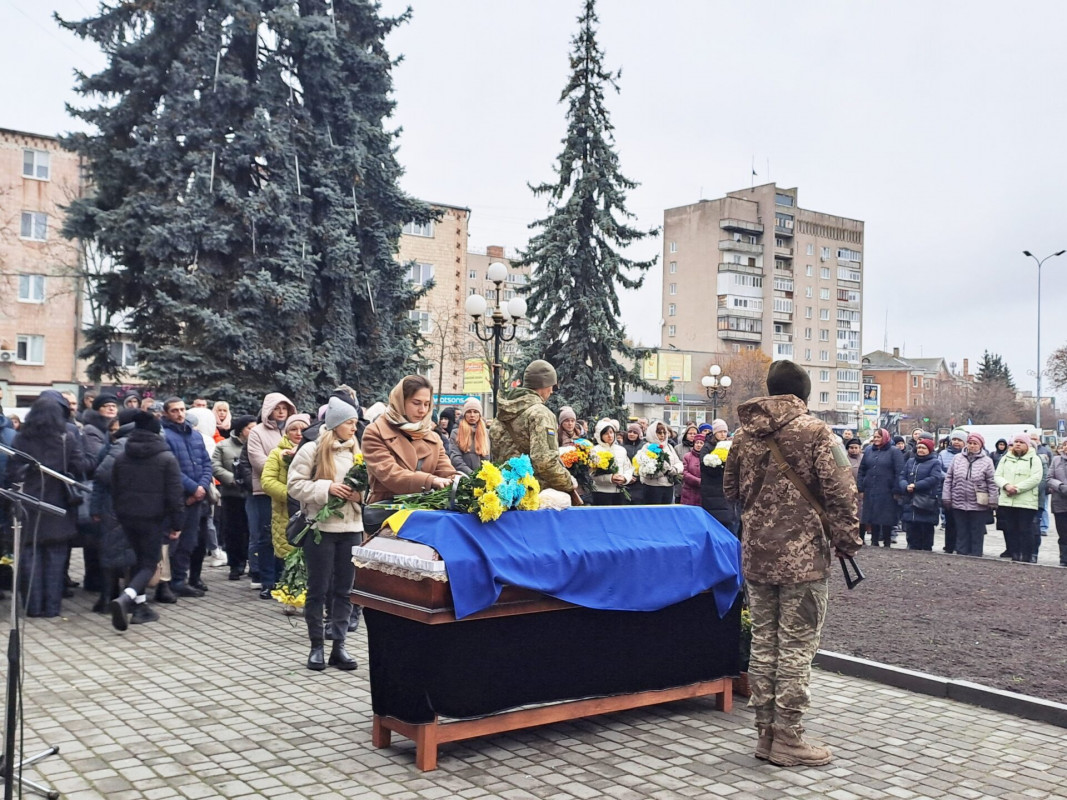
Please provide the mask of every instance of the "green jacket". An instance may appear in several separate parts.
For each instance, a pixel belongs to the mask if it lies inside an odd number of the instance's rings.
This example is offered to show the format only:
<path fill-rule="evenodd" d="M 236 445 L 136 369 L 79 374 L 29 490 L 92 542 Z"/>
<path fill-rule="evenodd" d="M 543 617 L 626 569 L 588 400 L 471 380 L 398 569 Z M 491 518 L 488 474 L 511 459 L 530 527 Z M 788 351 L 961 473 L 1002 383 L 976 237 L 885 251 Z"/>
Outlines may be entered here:
<path fill-rule="evenodd" d="M 995 481 L 1000 490 L 999 506 L 1029 509 L 1037 509 L 1039 505 L 1039 488 L 1043 475 L 1043 463 L 1039 455 L 1031 449 L 1024 455 L 1018 458 L 1009 450 L 1001 459 L 996 470 Z M 1010 483 L 1018 488 L 1018 493 L 1010 496 L 1003 488 Z"/>
<path fill-rule="evenodd" d="M 496 416 L 490 426 L 490 445 L 495 461 L 502 463 L 513 457 L 525 454 L 530 456 L 535 475 L 542 488 L 549 488 L 568 493 L 573 487 L 572 478 L 559 459 L 556 416 L 547 407 L 541 397 L 531 390 L 523 388 L 516 388 L 502 394 Z"/>

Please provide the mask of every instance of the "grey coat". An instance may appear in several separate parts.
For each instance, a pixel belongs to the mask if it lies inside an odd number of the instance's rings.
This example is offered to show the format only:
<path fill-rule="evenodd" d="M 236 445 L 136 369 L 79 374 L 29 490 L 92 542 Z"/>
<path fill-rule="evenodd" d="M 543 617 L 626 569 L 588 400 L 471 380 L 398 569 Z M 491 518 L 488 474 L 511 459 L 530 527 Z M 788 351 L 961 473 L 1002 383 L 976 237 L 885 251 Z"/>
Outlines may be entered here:
<path fill-rule="evenodd" d="M 1061 455 L 1055 455 L 1048 472 L 1048 491 L 1051 496 L 1051 510 L 1053 514 L 1067 512 L 1067 458 Z"/>

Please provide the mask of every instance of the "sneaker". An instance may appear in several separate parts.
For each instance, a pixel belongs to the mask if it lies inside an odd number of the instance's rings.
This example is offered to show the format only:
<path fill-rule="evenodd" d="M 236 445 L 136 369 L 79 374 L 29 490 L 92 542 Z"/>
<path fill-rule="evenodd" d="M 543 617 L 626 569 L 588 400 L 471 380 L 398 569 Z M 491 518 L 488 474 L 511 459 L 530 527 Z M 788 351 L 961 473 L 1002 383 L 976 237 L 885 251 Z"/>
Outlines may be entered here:
<path fill-rule="evenodd" d="M 250 589 L 259 590 L 263 588 L 262 582 L 254 580 L 250 582 Z"/>
<path fill-rule="evenodd" d="M 271 593 L 273 590 L 273 586 L 265 586 L 259 593 L 258 598 L 268 600 L 273 598 Z"/>
<path fill-rule="evenodd" d="M 146 603 L 135 604 L 130 621 L 131 624 L 143 624 L 153 622 L 159 620 L 159 615 Z"/>
<path fill-rule="evenodd" d="M 210 554 L 211 557 L 210 566 L 218 568 L 228 566 L 228 559 L 224 551 L 220 549 L 217 549 Z"/>
<path fill-rule="evenodd" d="M 808 743 L 802 737 L 803 727 L 798 725 L 794 727 L 776 724 L 773 727 L 773 739 L 769 754 L 769 762 L 779 766 L 819 766 L 829 764 L 832 759 L 832 754 L 829 748 Z"/>

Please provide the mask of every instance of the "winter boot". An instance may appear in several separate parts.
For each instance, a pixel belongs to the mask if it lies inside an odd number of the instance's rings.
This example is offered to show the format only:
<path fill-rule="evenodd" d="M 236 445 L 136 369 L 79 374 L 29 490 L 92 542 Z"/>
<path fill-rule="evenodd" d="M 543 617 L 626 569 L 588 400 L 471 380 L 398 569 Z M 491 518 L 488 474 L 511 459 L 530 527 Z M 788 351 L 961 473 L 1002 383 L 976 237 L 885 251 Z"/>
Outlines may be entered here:
<path fill-rule="evenodd" d="M 143 602 L 135 605 L 132 613 L 131 624 L 141 624 L 158 621 L 159 615 L 149 606 L 147 602 Z"/>
<path fill-rule="evenodd" d="M 755 752 L 755 758 L 766 761 L 770 759 L 774 732 L 771 724 L 757 726 L 759 736 Z"/>
<path fill-rule="evenodd" d="M 355 670 L 358 666 L 356 660 L 349 655 L 344 646 L 344 642 L 335 640 L 329 657 L 328 664 L 342 670 Z"/>
<path fill-rule="evenodd" d="M 110 602 L 109 606 L 111 614 L 113 627 L 119 631 L 124 631 L 128 629 L 129 615 L 133 609 L 134 601 L 129 595 L 124 592 Z"/>
<path fill-rule="evenodd" d="M 177 598 L 172 589 L 169 581 L 160 581 L 157 585 L 154 597 L 156 603 L 172 604 L 177 602 Z"/>
<path fill-rule="evenodd" d="M 315 671 L 321 671 L 326 669 L 324 650 L 324 645 L 321 643 L 312 643 L 310 653 L 307 662 L 307 669 Z"/>
<path fill-rule="evenodd" d="M 773 739 L 770 750 L 769 759 L 771 763 L 780 766 L 819 766 L 829 764 L 832 759 L 830 748 L 809 744 L 802 739 L 803 727 L 799 725 L 794 727 L 776 724 L 773 728 Z"/>

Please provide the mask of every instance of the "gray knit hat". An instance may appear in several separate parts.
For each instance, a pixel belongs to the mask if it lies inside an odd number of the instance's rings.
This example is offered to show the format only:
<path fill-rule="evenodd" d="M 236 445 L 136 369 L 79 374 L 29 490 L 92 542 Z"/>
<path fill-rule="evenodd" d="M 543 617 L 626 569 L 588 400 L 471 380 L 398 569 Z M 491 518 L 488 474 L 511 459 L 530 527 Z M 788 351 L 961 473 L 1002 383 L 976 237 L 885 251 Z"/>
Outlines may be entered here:
<path fill-rule="evenodd" d="M 540 389 L 554 386 L 559 382 L 555 368 L 549 363 L 543 360 L 533 360 L 526 368 L 523 375 L 523 387 L 531 389 Z"/>
<path fill-rule="evenodd" d="M 337 397 L 334 396 L 330 398 L 324 418 L 324 427 L 328 430 L 333 430 L 339 425 L 350 419 L 358 419 L 359 413 L 355 407 Z"/>

